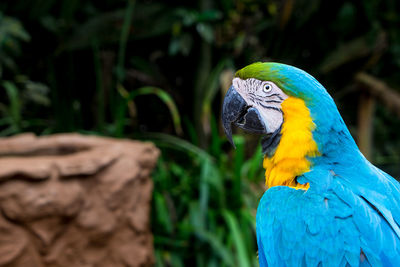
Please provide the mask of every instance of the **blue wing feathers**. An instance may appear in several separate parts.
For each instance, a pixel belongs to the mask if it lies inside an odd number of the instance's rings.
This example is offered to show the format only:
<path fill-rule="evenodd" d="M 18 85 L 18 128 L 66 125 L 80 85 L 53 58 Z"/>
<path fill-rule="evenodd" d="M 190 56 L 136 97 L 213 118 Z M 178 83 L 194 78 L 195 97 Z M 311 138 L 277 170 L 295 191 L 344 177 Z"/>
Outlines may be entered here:
<path fill-rule="evenodd" d="M 370 195 L 366 189 L 363 196 L 358 189 L 352 190 L 342 179 L 326 174 L 324 175 L 331 180 L 330 184 L 323 193 L 313 189 L 312 185 L 307 192 L 282 186 L 270 188 L 264 195 L 260 202 L 257 213 L 257 232 L 259 243 L 263 242 L 259 248 L 265 256 L 260 262 L 260 266 L 266 266 L 267 261 L 273 266 L 400 266 L 400 239 L 393 227 L 397 227 L 398 207 L 394 208 L 390 207 L 382 209 L 382 205 L 386 204 L 381 192 Z M 397 185 L 390 191 L 397 194 L 398 189 L 397 183 L 390 182 L 385 185 Z M 365 255 L 365 259 L 360 261 L 361 252 Z M 377 196 L 376 200 L 372 196 Z"/>
<path fill-rule="evenodd" d="M 262 241 L 259 237 L 259 234 L 257 237 L 257 242 L 259 250 L 258 251 L 258 255 L 260 266 L 264 266 L 267 267 L 268 265 L 264 252 L 264 250 L 263 246 Z M 257 231 L 258 232 L 259 232 L 258 228 Z"/>

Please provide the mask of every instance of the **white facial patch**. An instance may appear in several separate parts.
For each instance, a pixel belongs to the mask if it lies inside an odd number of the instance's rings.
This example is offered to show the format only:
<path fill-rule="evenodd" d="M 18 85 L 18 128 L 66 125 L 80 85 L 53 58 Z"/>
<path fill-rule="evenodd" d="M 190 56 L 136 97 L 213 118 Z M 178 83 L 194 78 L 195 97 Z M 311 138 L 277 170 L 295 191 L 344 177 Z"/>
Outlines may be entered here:
<path fill-rule="evenodd" d="M 236 90 L 242 97 L 246 101 L 247 105 L 253 107 L 257 109 L 262 117 L 265 123 L 266 129 L 268 133 L 272 133 L 279 129 L 283 122 L 283 113 L 281 110 L 281 105 L 284 100 L 289 97 L 274 83 L 269 81 L 263 81 L 256 79 L 252 78 L 244 80 L 238 78 L 234 78 L 232 82 L 233 86 Z"/>

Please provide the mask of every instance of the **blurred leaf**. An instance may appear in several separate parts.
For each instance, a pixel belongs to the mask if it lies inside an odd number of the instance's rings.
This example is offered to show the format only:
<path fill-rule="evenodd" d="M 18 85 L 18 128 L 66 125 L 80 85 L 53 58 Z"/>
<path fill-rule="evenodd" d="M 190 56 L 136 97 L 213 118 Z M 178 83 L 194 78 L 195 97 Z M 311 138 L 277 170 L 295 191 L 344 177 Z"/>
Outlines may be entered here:
<path fill-rule="evenodd" d="M 218 10 L 212 9 L 208 9 L 210 10 L 206 10 L 198 14 L 198 21 L 214 21 L 222 18 L 222 13 Z"/>
<path fill-rule="evenodd" d="M 262 164 L 264 156 L 262 153 L 262 149 L 261 144 L 259 144 L 251 157 L 251 158 L 244 162 L 241 171 L 241 175 L 242 177 L 246 177 L 250 180 L 255 181 L 257 181 L 264 178 L 263 177 L 264 169 L 262 168 Z"/>
<path fill-rule="evenodd" d="M 40 22 L 44 28 L 51 32 L 55 34 L 59 31 L 59 27 L 60 29 L 62 23 L 54 17 L 52 16 L 45 16 L 40 18 Z"/>
<path fill-rule="evenodd" d="M 193 154 L 198 156 L 203 159 L 210 160 L 214 159 L 207 153 L 207 152 L 183 139 L 178 138 L 174 136 L 169 135 L 160 133 L 146 133 L 146 135 L 141 137 L 145 137 L 147 139 L 151 140 L 160 146 L 165 146 L 171 148 L 172 148 Z"/>
<path fill-rule="evenodd" d="M 223 215 L 231 233 L 232 233 L 233 241 L 237 253 L 236 256 L 237 265 L 243 267 L 250 267 L 250 263 L 249 260 L 245 246 L 245 241 L 242 236 L 240 227 L 238 222 L 235 217 L 230 211 L 226 210 L 224 212 L 223 210 Z"/>
<path fill-rule="evenodd" d="M 189 55 L 189 54 L 191 50 L 193 41 L 192 37 L 188 34 L 183 34 L 173 38 L 172 39 L 169 45 L 169 54 L 173 56 L 174 55 L 178 54 L 179 52 L 183 55 L 185 56 Z"/>
<path fill-rule="evenodd" d="M 124 74 L 126 48 L 130 29 L 131 25 L 132 18 L 136 0 L 128 0 L 127 7 L 126 7 L 124 19 L 121 31 L 119 43 L 118 57 L 117 61 L 116 72 L 117 83 L 119 84 L 123 81 L 125 77 L 125 72 Z"/>
<path fill-rule="evenodd" d="M 163 264 L 162 255 L 161 256 L 162 252 L 158 250 L 155 250 L 155 267 L 164 267 L 165 265 Z"/>
<path fill-rule="evenodd" d="M 51 102 L 48 96 L 49 92 L 49 89 L 45 84 L 28 80 L 24 82 L 25 88 L 24 94 L 27 99 L 39 105 L 45 106 L 49 106 Z"/>
<path fill-rule="evenodd" d="M 197 21 L 198 13 L 197 11 L 193 10 L 186 9 L 182 8 L 178 8 L 176 11 L 176 15 L 180 17 L 181 17 L 182 21 L 185 26 L 190 26 L 196 22 Z"/>
<path fill-rule="evenodd" d="M 167 233 L 172 233 L 173 229 L 173 227 L 171 219 L 169 215 L 168 208 L 164 198 L 161 194 L 155 193 L 154 195 L 155 211 L 157 214 L 157 220 L 158 220 L 160 224 L 158 225 L 162 225 Z"/>
<path fill-rule="evenodd" d="M 226 247 L 217 237 L 214 233 L 206 232 L 207 231 L 198 230 L 196 233 L 203 239 L 205 239 L 216 253 L 223 261 L 228 266 L 235 266 L 234 262 L 233 261 L 234 256 L 230 251 L 226 249 Z"/>
<path fill-rule="evenodd" d="M 4 81 L 2 84 L 6 91 L 9 101 L 10 105 L 9 114 L 12 119 L 12 124 L 13 128 L 17 131 L 20 130 L 21 116 L 21 104 L 20 102 L 18 89 L 15 85 L 15 84 L 9 81 Z"/>
<path fill-rule="evenodd" d="M 211 122 L 210 120 L 211 126 L 211 151 L 212 155 L 221 155 L 222 153 L 222 141 L 219 135 L 219 124 L 216 119 L 215 116 L 211 116 Z"/>
<path fill-rule="evenodd" d="M 212 175 L 211 167 L 212 162 L 206 160 L 202 162 L 201 170 L 199 182 L 199 208 L 198 206 L 199 214 L 198 223 L 200 224 L 200 228 L 205 229 L 207 220 L 206 219 L 207 214 L 210 195 L 210 191 L 209 187 L 208 178 L 211 174 Z"/>
<path fill-rule="evenodd" d="M 208 24 L 204 23 L 200 23 L 198 24 L 197 24 L 196 28 L 201 37 L 206 41 L 210 43 L 214 40 L 214 33 L 213 28 Z"/>
<path fill-rule="evenodd" d="M 193 145 L 198 146 L 198 139 L 197 135 L 198 133 L 196 131 L 192 121 L 189 120 L 187 116 L 184 116 L 183 121 L 186 129 L 189 136 L 189 140 Z"/>
<path fill-rule="evenodd" d="M 20 49 L 20 42 L 23 41 L 27 42 L 30 41 L 30 36 L 25 30 L 21 23 L 17 19 L 3 15 L 0 10 L 0 78 L 3 70 L 3 65 L 7 68 L 13 71 L 16 71 L 17 67 L 12 56 L 19 56 L 21 52 Z"/>
<path fill-rule="evenodd" d="M 11 17 L 5 16 L 0 12 L 0 38 L 1 42 L 0 43 L 6 42 L 12 40 L 6 40 L 9 38 L 14 38 L 18 40 L 26 41 L 30 41 L 30 36 L 25 30 L 21 23 L 16 19 Z"/>
<path fill-rule="evenodd" d="M 171 266 L 181 267 L 185 266 L 184 265 L 182 258 L 178 255 L 177 256 L 174 252 L 171 256 Z"/>
<path fill-rule="evenodd" d="M 123 97 L 127 100 L 125 101 L 130 101 L 141 95 L 154 95 L 158 97 L 168 108 L 171 114 L 175 129 L 178 135 L 181 135 L 182 133 L 181 121 L 179 113 L 177 108 L 172 98 L 168 93 L 161 89 L 156 87 L 146 86 L 147 87 L 142 87 L 133 91 L 127 95 L 123 95 Z M 118 86 L 122 89 L 121 85 Z"/>
<path fill-rule="evenodd" d="M 245 157 L 245 149 L 244 151 L 245 140 L 243 136 L 235 135 L 234 134 L 233 139 L 233 140 L 236 146 L 236 149 L 234 155 L 234 173 L 233 190 L 232 188 L 233 194 L 238 198 L 234 201 L 237 202 L 234 204 L 238 205 L 241 201 L 242 193 L 241 195 L 242 181 L 241 170 L 244 163 Z"/>

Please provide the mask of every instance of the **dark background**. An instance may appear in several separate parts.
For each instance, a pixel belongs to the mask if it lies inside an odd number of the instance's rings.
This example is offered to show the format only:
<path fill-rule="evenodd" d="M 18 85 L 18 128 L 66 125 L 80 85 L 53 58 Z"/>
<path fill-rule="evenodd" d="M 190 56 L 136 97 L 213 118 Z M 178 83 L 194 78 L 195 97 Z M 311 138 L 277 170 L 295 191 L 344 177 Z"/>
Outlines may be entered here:
<path fill-rule="evenodd" d="M 396 0 L 340 1 L 307 0 L 265 1 L 248 0 L 144 1 L 35 0 L 17 1 L 2 0 L 0 6 L 0 136 L 6 136 L 29 131 L 40 135 L 72 131 L 117 137 L 151 140 L 161 148 L 163 153 L 154 175 L 153 227 L 157 266 L 185 266 L 190 263 L 199 266 L 257 266 L 256 247 L 254 240 L 255 214 L 257 202 L 263 191 L 262 157 L 257 137 L 240 134 L 234 137 L 238 148 L 233 152 L 221 131 L 219 119 L 222 98 L 234 71 L 254 61 L 277 61 L 297 66 L 312 74 L 324 85 L 334 98 L 345 121 L 356 140 L 367 140 L 359 146 L 371 161 L 395 177 L 400 178 L 400 107 L 388 101 L 400 94 L 400 2 Z M 362 74 L 374 79 L 372 83 L 364 82 Z M 376 94 L 373 89 L 383 85 L 385 90 Z"/>

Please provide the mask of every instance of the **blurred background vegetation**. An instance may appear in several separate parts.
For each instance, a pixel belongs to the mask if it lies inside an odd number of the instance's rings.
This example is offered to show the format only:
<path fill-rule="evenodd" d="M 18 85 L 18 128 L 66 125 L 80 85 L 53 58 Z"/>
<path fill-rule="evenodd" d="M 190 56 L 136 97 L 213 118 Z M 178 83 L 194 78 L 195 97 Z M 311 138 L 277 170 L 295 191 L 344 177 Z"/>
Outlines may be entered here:
<path fill-rule="evenodd" d="M 396 0 L 325 1 L 321 0 L 198 0 L 194 1 L 118 0 L 26 0 L 24 1 L 0 1 L 0 136 L 7 136 L 28 131 L 41 135 L 71 131 L 125 138 L 152 140 L 163 152 L 153 176 L 155 184 L 152 213 L 156 266 L 257 266 L 255 235 L 255 214 L 258 200 L 265 189 L 263 185 L 262 155 L 256 136 L 235 135 L 237 149 L 233 152 L 220 128 L 219 118 L 221 101 L 235 70 L 255 61 L 279 61 L 300 67 L 315 76 L 332 94 L 351 132 L 358 141 L 363 140 L 364 150 L 372 162 L 396 177 L 400 178 L 400 107 L 390 101 L 398 97 L 400 85 L 400 2 Z M 375 92 L 367 89 L 376 87 L 385 89 Z"/>

